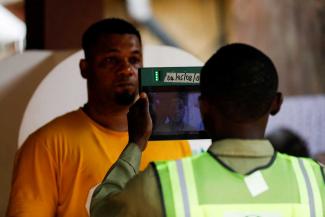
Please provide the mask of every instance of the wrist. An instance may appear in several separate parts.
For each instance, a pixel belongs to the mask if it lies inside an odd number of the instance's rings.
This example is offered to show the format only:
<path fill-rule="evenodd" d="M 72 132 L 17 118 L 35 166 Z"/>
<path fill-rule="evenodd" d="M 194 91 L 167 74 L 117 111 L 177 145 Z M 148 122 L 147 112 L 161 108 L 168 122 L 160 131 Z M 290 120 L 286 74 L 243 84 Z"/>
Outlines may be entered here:
<path fill-rule="evenodd" d="M 136 170 L 137 171 L 139 171 L 140 164 L 142 153 L 141 149 L 139 148 L 137 144 L 133 142 L 129 142 L 126 147 L 123 151 L 121 155 L 120 154 L 120 159 L 121 159 L 130 163 Z"/>
<path fill-rule="evenodd" d="M 147 145 L 148 141 L 148 139 L 141 138 L 135 139 L 129 138 L 129 143 L 136 144 L 136 146 L 141 150 L 139 151 L 144 151 Z"/>

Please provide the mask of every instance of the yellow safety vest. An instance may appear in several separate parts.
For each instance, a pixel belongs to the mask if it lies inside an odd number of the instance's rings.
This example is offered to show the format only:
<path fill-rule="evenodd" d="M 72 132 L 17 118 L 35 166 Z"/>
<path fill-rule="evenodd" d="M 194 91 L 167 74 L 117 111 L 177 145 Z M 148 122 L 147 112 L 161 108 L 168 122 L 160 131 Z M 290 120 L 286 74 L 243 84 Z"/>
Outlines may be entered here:
<path fill-rule="evenodd" d="M 158 162 L 154 163 L 157 173 L 161 189 L 161 193 L 164 204 L 165 216 L 170 217 L 264 217 L 325 217 L 324 211 L 325 207 L 321 194 L 325 193 L 325 186 L 320 165 L 310 159 L 294 157 L 278 153 L 275 154 L 273 159 L 270 164 L 262 168 L 258 168 L 247 175 L 242 175 L 233 171 L 224 165 L 209 153 L 206 152 L 199 155 L 190 157 L 175 161 Z"/>

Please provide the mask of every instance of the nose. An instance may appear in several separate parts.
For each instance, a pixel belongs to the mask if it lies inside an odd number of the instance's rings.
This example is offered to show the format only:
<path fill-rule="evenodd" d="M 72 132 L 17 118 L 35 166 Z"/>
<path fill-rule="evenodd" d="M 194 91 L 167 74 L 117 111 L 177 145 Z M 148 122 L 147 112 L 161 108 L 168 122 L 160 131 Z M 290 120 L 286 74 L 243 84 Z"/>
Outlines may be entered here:
<path fill-rule="evenodd" d="M 136 74 L 136 70 L 137 70 L 128 60 L 124 60 L 123 63 L 122 65 L 121 63 L 121 66 L 119 70 L 119 74 L 121 74 L 125 76 L 132 76 Z"/>

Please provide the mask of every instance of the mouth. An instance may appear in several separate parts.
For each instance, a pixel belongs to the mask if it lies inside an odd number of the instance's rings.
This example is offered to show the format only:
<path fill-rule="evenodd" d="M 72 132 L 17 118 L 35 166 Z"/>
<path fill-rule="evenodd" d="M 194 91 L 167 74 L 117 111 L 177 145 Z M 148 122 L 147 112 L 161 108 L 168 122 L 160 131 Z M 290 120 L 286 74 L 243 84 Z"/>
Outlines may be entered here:
<path fill-rule="evenodd" d="M 130 86 L 134 86 L 134 83 L 129 81 L 119 81 L 121 82 L 117 82 L 116 85 L 118 87 Z"/>
<path fill-rule="evenodd" d="M 128 90 L 136 88 L 135 84 L 131 82 L 117 82 L 115 86 L 117 87 L 115 88 L 121 89 Z"/>

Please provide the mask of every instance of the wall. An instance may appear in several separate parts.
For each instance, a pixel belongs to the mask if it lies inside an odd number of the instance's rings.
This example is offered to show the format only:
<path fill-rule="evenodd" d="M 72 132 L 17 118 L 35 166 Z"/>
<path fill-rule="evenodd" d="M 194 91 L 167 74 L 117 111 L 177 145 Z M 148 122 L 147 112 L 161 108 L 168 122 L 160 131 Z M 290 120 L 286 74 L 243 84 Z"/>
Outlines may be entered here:
<path fill-rule="evenodd" d="M 1 196 L 0 205 L 0 216 L 5 216 L 5 212 L 7 205 L 10 188 L 10 184 L 14 157 L 17 147 L 18 134 L 21 121 L 26 107 L 29 100 L 37 86 L 40 82 L 54 66 L 74 52 L 72 51 L 63 51 L 54 53 L 49 51 L 39 51 L 35 52 L 31 51 L 26 53 L 16 55 L 12 57 L 5 59 L 0 62 L 0 143 L 0 172 L 1 170 L 0 187 Z"/>
<path fill-rule="evenodd" d="M 265 0 L 247 0 L 243 1 L 237 0 L 232 0 L 229 12 L 230 23 L 229 26 L 229 41 L 236 41 L 245 42 L 257 46 L 271 56 L 279 72 L 280 78 L 280 89 L 287 95 L 312 94 L 325 92 L 325 65 L 324 61 L 325 57 L 325 0 L 314 0 L 310 1 L 300 0 L 273 1 Z"/>

